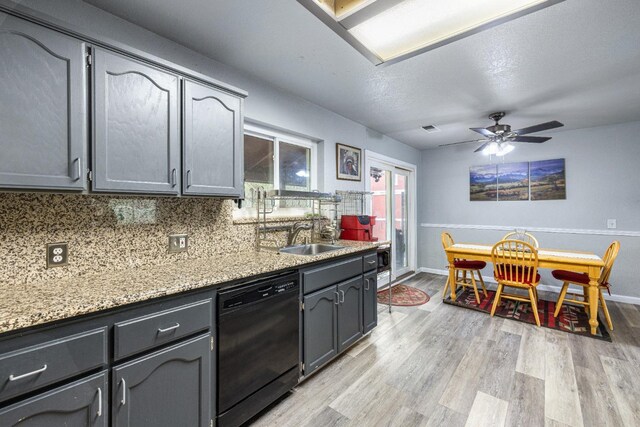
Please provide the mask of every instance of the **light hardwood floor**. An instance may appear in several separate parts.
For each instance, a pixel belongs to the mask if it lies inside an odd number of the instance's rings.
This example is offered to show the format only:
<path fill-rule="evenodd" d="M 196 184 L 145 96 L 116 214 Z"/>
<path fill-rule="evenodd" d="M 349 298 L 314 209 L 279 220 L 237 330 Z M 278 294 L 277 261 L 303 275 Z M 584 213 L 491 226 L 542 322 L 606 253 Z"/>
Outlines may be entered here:
<path fill-rule="evenodd" d="M 255 421 L 255 426 L 592 426 L 640 426 L 640 307 L 609 302 L 615 329 L 611 334 L 613 343 L 563 333 L 444 304 L 440 297 L 446 277 L 422 273 L 405 283 L 421 288 L 432 296 L 430 303 L 417 307 L 394 307 L 390 316 L 384 306 L 379 306 L 379 325 L 370 335 L 320 371 L 302 383 L 288 396 Z M 557 296 L 541 293 L 540 298 L 550 299 Z"/>

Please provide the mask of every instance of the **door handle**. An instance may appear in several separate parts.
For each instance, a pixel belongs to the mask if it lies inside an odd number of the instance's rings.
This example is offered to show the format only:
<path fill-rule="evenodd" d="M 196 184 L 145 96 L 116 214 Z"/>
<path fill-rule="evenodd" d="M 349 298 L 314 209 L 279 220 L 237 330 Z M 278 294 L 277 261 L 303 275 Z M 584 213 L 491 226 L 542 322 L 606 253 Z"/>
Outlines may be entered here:
<path fill-rule="evenodd" d="M 341 301 L 340 302 L 340 303 L 344 303 L 345 301 L 345 293 L 342 289 L 340 292 L 340 293 L 342 297 Z"/>
<path fill-rule="evenodd" d="M 365 290 L 367 290 L 368 292 L 370 285 L 369 287 L 370 283 L 370 279 L 366 278 L 368 279 L 365 279 Z"/>
<path fill-rule="evenodd" d="M 82 167 L 81 160 L 78 156 L 78 158 L 74 159 L 73 163 L 76 165 L 74 173 L 75 172 L 73 180 L 76 181 L 80 179 L 82 174 Z"/>
<path fill-rule="evenodd" d="M 187 170 L 187 187 L 190 187 L 192 185 L 191 174 L 191 170 Z"/>
<path fill-rule="evenodd" d="M 338 292 L 336 291 L 334 291 L 334 293 L 336 297 L 334 301 L 334 304 L 337 305 L 340 303 L 340 297 Z"/>
<path fill-rule="evenodd" d="M 9 377 L 9 381 L 11 382 L 26 378 L 40 373 L 45 371 L 47 368 L 47 363 L 40 368 L 36 370 L 23 374 L 15 376 L 12 373 Z"/>
<path fill-rule="evenodd" d="M 100 387 L 99 387 L 97 391 L 98 391 L 98 404 L 97 417 L 101 417 L 103 408 L 102 407 L 102 391 Z"/>
<path fill-rule="evenodd" d="M 176 324 L 170 327 L 166 328 L 158 328 L 158 333 L 165 333 L 176 329 L 180 327 L 180 325 L 177 321 Z"/>
<path fill-rule="evenodd" d="M 173 167 L 171 174 L 171 181 L 172 187 L 175 187 L 177 183 L 177 170 L 174 168 Z"/>
<path fill-rule="evenodd" d="M 126 405 L 126 383 L 124 378 L 121 379 L 122 393 L 122 398 L 120 402 L 122 406 Z"/>

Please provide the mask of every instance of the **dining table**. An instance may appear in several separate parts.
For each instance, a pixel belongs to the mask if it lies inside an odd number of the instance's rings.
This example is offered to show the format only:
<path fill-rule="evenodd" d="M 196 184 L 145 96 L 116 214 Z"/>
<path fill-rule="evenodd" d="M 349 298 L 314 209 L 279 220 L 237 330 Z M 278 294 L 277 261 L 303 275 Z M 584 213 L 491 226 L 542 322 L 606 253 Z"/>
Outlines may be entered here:
<path fill-rule="evenodd" d="M 552 249 L 538 249 L 539 268 L 550 269 L 559 269 L 588 274 L 590 282 L 585 296 L 589 303 L 588 310 L 589 321 L 591 334 L 596 334 L 598 323 L 599 279 L 604 262 L 598 255 L 589 252 Z M 449 281 L 451 292 L 451 300 L 455 301 L 457 297 L 456 292 L 456 286 L 454 260 L 459 259 L 484 261 L 492 264 L 492 251 L 493 245 L 464 243 L 456 243 L 445 249 L 449 265 Z"/>

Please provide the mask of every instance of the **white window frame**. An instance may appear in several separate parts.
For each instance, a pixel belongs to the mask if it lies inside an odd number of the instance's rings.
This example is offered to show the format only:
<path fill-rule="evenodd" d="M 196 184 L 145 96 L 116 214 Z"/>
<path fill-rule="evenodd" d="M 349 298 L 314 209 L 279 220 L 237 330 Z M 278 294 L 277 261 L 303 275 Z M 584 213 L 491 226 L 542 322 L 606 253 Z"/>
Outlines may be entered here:
<path fill-rule="evenodd" d="M 311 191 L 317 189 L 318 181 L 318 143 L 312 139 L 294 135 L 267 127 L 254 124 L 245 123 L 244 128 L 244 135 L 248 135 L 272 141 L 274 145 L 274 156 L 273 160 L 274 170 L 274 188 L 280 188 L 280 172 L 279 167 L 280 141 L 292 145 L 306 148 L 310 150 L 310 174 L 309 178 Z M 294 208 L 278 208 L 272 216 L 281 217 L 295 217 L 304 215 L 307 210 Z M 255 208 L 243 208 L 234 210 L 234 218 L 245 218 L 255 216 L 256 212 Z M 245 197 L 250 197 L 250 195 L 245 195 Z"/>

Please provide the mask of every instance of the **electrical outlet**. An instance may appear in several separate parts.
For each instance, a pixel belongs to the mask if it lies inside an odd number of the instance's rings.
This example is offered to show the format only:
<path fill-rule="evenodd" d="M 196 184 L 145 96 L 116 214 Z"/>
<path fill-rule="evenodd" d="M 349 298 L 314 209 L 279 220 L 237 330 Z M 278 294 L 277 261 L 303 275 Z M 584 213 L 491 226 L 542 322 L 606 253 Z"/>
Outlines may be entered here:
<path fill-rule="evenodd" d="M 607 219 L 607 228 L 610 229 L 616 229 L 617 227 L 617 220 L 615 219 Z"/>
<path fill-rule="evenodd" d="M 46 260 L 47 268 L 51 268 L 55 267 L 64 266 L 68 264 L 68 244 L 65 242 L 61 242 L 59 243 L 49 243 L 46 245 L 47 249 L 47 253 Z"/>
<path fill-rule="evenodd" d="M 169 250 L 168 248 L 169 253 L 173 253 L 186 252 L 188 249 L 188 234 L 170 234 L 169 237 Z"/>

